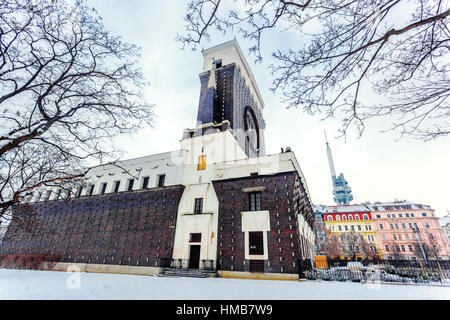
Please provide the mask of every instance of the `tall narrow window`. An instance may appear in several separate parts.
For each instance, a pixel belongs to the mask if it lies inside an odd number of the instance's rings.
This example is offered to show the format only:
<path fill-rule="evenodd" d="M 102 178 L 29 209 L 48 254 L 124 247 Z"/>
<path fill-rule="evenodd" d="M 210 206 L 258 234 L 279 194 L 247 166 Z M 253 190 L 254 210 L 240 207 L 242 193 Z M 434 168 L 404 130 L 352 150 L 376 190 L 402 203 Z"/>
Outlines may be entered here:
<path fill-rule="evenodd" d="M 107 183 L 102 183 L 101 188 L 101 192 L 99 193 L 104 194 L 105 194 L 107 185 Z"/>
<path fill-rule="evenodd" d="M 163 187 L 165 183 L 165 174 L 162 174 L 158 176 L 158 185 L 156 186 L 160 187 Z"/>
<path fill-rule="evenodd" d="M 261 209 L 261 193 L 259 192 L 251 192 L 250 194 L 249 192 L 250 202 L 249 210 L 252 211 L 260 211 Z"/>
<path fill-rule="evenodd" d="M 206 155 L 201 155 L 200 157 L 199 155 L 198 166 L 197 170 L 205 170 L 206 168 Z"/>
<path fill-rule="evenodd" d="M 95 184 L 94 184 L 90 185 L 90 186 L 89 190 L 88 195 L 91 196 L 93 195 L 93 191 L 94 191 Z"/>
<path fill-rule="evenodd" d="M 194 213 L 197 214 L 201 214 L 202 212 L 203 202 L 203 198 L 196 198 L 195 200 L 195 204 Z"/>
<path fill-rule="evenodd" d="M 120 185 L 120 181 L 115 181 L 114 192 L 115 193 L 119 192 Z"/>
<path fill-rule="evenodd" d="M 263 237 L 263 232 L 257 231 L 259 232 L 249 232 L 249 254 L 252 255 L 262 255 L 264 254 Z"/>
<path fill-rule="evenodd" d="M 127 189 L 128 191 L 132 191 L 133 189 L 133 187 L 135 179 L 129 179 L 128 182 L 128 187 Z"/>
<path fill-rule="evenodd" d="M 249 138 L 248 135 L 245 139 L 245 152 L 248 156 L 249 152 L 249 147 L 250 141 L 249 143 Z"/>
<path fill-rule="evenodd" d="M 147 176 L 148 177 L 144 177 L 143 180 L 143 184 L 142 188 L 145 189 L 147 189 L 149 184 L 149 177 Z"/>

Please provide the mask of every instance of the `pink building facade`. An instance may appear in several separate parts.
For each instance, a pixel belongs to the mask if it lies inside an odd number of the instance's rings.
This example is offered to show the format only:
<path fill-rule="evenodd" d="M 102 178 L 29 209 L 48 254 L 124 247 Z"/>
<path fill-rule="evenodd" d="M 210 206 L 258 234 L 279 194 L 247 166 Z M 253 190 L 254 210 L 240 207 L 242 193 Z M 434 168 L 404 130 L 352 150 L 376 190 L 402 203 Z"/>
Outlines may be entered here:
<path fill-rule="evenodd" d="M 444 231 L 440 225 L 439 218 L 435 216 L 434 210 L 430 206 L 419 204 L 415 204 L 407 201 L 389 202 L 367 204 L 372 214 L 378 240 L 379 248 L 384 259 L 404 259 L 425 261 L 423 260 L 449 259 L 450 254 L 449 245 Z"/>

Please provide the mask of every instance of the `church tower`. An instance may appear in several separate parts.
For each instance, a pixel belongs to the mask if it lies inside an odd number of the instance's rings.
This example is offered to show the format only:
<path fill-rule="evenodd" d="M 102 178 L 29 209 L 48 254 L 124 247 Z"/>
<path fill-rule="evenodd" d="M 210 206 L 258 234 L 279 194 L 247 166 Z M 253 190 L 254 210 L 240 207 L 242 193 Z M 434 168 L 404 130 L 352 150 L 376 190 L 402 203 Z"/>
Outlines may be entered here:
<path fill-rule="evenodd" d="M 224 130 L 231 130 L 239 145 L 248 157 L 265 156 L 265 145 L 264 136 L 265 122 L 263 118 L 264 103 L 251 70 L 236 40 L 233 40 L 202 51 L 204 60 L 203 71 L 200 75 L 201 86 L 196 128 L 191 130 L 185 130 L 183 139 Z"/>

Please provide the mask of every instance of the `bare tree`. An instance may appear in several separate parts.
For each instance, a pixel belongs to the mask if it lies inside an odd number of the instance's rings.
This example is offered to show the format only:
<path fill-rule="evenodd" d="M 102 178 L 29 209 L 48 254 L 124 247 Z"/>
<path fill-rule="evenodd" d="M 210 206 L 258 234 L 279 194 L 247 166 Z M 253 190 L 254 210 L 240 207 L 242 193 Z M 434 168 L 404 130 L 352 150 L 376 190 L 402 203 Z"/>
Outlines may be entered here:
<path fill-rule="evenodd" d="M 316 254 L 321 255 L 319 254 L 323 254 L 325 249 L 327 245 L 327 231 L 324 223 L 321 218 L 316 218 L 314 222 L 315 238 L 315 246 Z"/>
<path fill-rule="evenodd" d="M 388 129 L 426 140 L 450 134 L 449 79 L 449 37 L 448 18 L 450 14 L 449 2 L 441 0 L 417 0 L 413 1 L 387 0 L 302 0 L 295 1 L 265 0 L 235 1 L 231 8 L 219 0 L 192 0 L 187 7 L 185 33 L 177 35 L 177 40 L 184 46 L 190 46 L 195 49 L 199 44 L 209 40 L 214 29 L 224 33 L 236 30 L 245 38 L 255 43 L 250 49 L 256 56 L 257 62 L 262 60 L 261 48 L 263 41 L 263 36 L 269 32 L 292 31 L 299 41 L 292 41 L 292 48 L 285 51 L 279 50 L 273 53 L 274 63 L 271 67 L 274 74 L 273 90 L 280 90 L 284 101 L 290 107 L 302 107 L 305 112 L 312 114 L 322 114 L 324 118 L 338 116 L 342 121 L 341 135 L 346 135 L 349 126 L 354 126 L 361 136 L 368 120 L 375 117 L 388 116 L 392 118 Z"/>
<path fill-rule="evenodd" d="M 363 239 L 362 233 L 357 233 L 353 231 L 350 231 L 343 234 L 344 240 L 342 243 L 342 250 L 345 256 L 351 258 L 351 260 L 356 260 L 357 256 L 362 254 L 361 253 L 361 243 Z"/>
<path fill-rule="evenodd" d="M 152 124 L 152 106 L 144 101 L 143 90 L 147 84 L 137 64 L 141 50 L 106 31 L 95 10 L 87 6 L 84 0 L 70 1 L 51 1 L 3 0 L 0 4 L 0 217 L 4 215 L 11 206 L 22 202 L 24 197 L 38 187 L 56 185 L 66 189 L 68 197 L 73 189 L 73 181 L 80 182 L 95 163 L 103 163 L 117 159 L 121 152 L 110 143 L 112 138 L 120 134 L 132 133 L 143 126 Z"/>
<path fill-rule="evenodd" d="M 364 257 L 366 259 L 373 259 L 379 256 L 379 253 L 377 249 L 376 251 L 376 247 L 373 243 L 372 245 L 366 241 L 364 237 L 362 237 L 359 242 L 359 249 L 360 255 Z"/>
<path fill-rule="evenodd" d="M 336 258 L 341 256 L 342 254 L 341 247 L 341 243 L 339 238 L 338 235 L 334 234 L 327 230 L 326 235 L 327 243 L 323 249 L 323 251 L 328 257 L 332 258 Z"/>

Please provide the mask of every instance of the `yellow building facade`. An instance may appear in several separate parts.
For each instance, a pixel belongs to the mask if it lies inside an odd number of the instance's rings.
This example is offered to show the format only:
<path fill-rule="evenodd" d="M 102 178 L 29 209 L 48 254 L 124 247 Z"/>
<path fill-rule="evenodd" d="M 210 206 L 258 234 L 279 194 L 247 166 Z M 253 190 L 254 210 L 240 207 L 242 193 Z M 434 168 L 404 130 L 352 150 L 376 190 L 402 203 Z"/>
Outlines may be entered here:
<path fill-rule="evenodd" d="M 342 205 L 338 206 L 326 206 L 322 216 L 325 223 L 327 232 L 329 236 L 328 242 L 329 248 L 333 248 L 336 253 L 342 259 L 364 259 L 379 256 L 379 246 L 375 227 L 370 210 L 366 207 L 361 205 Z M 337 237 L 332 241 L 332 235 Z M 336 243 L 330 243 L 334 241 Z"/>

